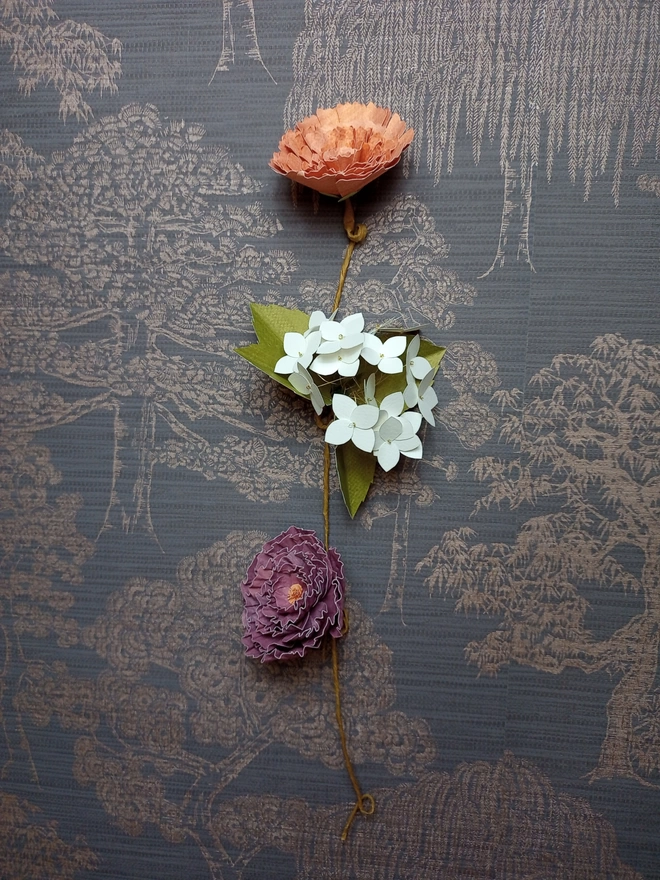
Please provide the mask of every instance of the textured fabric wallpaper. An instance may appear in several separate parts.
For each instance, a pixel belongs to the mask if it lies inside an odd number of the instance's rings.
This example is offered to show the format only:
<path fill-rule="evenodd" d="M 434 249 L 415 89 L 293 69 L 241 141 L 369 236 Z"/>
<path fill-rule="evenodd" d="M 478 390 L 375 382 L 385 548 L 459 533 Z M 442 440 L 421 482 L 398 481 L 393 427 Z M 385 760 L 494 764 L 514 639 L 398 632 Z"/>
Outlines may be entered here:
<path fill-rule="evenodd" d="M 660 0 L 76 0 L 0 0 L 0 876 L 5 880 L 350 880 L 659 880 L 660 870 L 660 318 L 657 301 L 660 256 Z M 322 532 L 322 436 L 306 404 L 251 367 L 233 349 L 254 341 L 249 302 L 330 309 L 346 242 L 338 204 L 278 177 L 267 166 L 282 132 L 317 108 L 354 100 L 390 106 L 417 132 L 401 164 L 353 198 L 356 215 L 370 230 L 351 261 L 341 309 L 363 312 L 369 325 L 414 326 L 447 351 L 435 384 L 437 426 L 424 436 L 424 458 L 380 474 L 354 521 L 332 482 L 331 539 L 347 566 L 351 628 L 339 648 L 347 743 L 362 787 L 377 800 L 373 817 L 358 816 L 345 843 L 339 837 L 353 799 L 337 733 L 329 646 L 279 666 L 244 658 L 239 583 L 259 546 L 292 524 Z"/>

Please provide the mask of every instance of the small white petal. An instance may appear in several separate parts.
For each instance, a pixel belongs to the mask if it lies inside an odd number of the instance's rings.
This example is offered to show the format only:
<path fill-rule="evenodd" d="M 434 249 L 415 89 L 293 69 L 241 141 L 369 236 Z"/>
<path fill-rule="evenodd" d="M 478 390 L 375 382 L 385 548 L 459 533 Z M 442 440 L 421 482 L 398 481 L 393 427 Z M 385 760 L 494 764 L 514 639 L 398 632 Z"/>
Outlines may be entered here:
<path fill-rule="evenodd" d="M 307 341 L 302 334 L 295 332 L 287 332 L 284 336 L 283 345 L 285 353 L 291 357 L 298 358 L 303 356 L 307 349 Z"/>
<path fill-rule="evenodd" d="M 357 374 L 359 367 L 359 359 L 356 358 L 354 361 L 350 362 L 340 359 L 338 366 L 339 375 L 345 377 L 352 377 Z"/>
<path fill-rule="evenodd" d="M 364 383 L 364 394 L 366 402 L 371 405 L 377 407 L 375 396 L 376 379 L 375 374 L 371 373 Z"/>
<path fill-rule="evenodd" d="M 341 341 L 341 345 L 343 349 L 350 349 L 356 347 L 362 348 L 364 340 L 364 334 L 360 333 L 353 333 L 351 334 L 346 334 Z"/>
<path fill-rule="evenodd" d="M 312 331 L 317 331 L 322 323 L 326 321 L 327 319 L 325 315 L 322 311 L 316 310 L 311 315 L 309 321 L 308 334 Z"/>
<path fill-rule="evenodd" d="M 400 457 L 400 452 L 397 446 L 393 443 L 384 442 L 380 447 L 377 452 L 378 463 L 384 471 L 388 471 L 397 465 Z"/>
<path fill-rule="evenodd" d="M 311 391 L 311 401 L 315 412 L 319 415 L 321 414 L 325 406 L 325 402 L 321 393 L 317 386 L 313 385 Z"/>
<path fill-rule="evenodd" d="M 353 413 L 358 408 L 352 397 L 338 393 L 334 393 L 332 400 L 332 407 L 333 411 L 338 418 L 347 420 L 353 422 Z"/>
<path fill-rule="evenodd" d="M 371 365 L 378 365 L 380 361 L 380 351 L 376 350 L 372 348 L 363 347 L 360 353 L 360 356 Z"/>
<path fill-rule="evenodd" d="M 375 442 L 375 432 L 371 429 L 364 429 L 356 427 L 353 431 L 351 439 L 354 445 L 358 448 L 366 452 L 371 453 L 373 450 Z"/>
<path fill-rule="evenodd" d="M 350 315 L 344 318 L 340 323 L 341 330 L 340 332 L 345 336 L 358 333 L 362 333 L 364 326 L 364 318 L 362 313 L 355 313 L 357 314 Z"/>
<path fill-rule="evenodd" d="M 407 350 L 406 357 L 407 362 L 411 362 L 418 354 L 421 340 L 419 334 L 417 334 L 412 338 Z"/>
<path fill-rule="evenodd" d="M 406 347 L 406 336 L 394 336 L 394 337 L 387 338 L 383 344 L 383 351 L 386 357 L 391 358 L 400 356 L 404 351 Z"/>
<path fill-rule="evenodd" d="M 337 356 L 333 354 L 329 354 L 327 355 L 318 355 L 311 364 L 310 369 L 320 375 L 327 376 L 337 372 L 338 363 L 337 362 Z"/>
<path fill-rule="evenodd" d="M 354 409 L 350 418 L 358 428 L 365 429 L 369 429 L 374 427 L 378 420 L 380 410 L 376 407 L 368 405 L 358 405 Z"/>
<path fill-rule="evenodd" d="M 318 354 L 329 354 L 338 352 L 341 348 L 339 341 L 335 340 L 331 340 L 325 341 L 319 343 L 316 350 Z"/>
<path fill-rule="evenodd" d="M 379 436 L 383 441 L 396 440 L 402 432 L 403 428 L 401 421 L 395 417 L 390 417 L 382 424 L 379 430 Z"/>
<path fill-rule="evenodd" d="M 390 416 L 397 416 L 401 414 L 404 406 L 404 398 L 402 392 L 394 392 L 394 393 L 387 395 L 382 401 L 380 405 L 381 409 L 385 410 Z"/>
<path fill-rule="evenodd" d="M 323 321 L 320 326 L 320 330 L 323 340 L 337 340 L 341 331 L 339 323 L 332 321 Z"/>
<path fill-rule="evenodd" d="M 417 357 L 408 362 L 411 374 L 418 380 L 421 380 L 431 372 L 433 368 L 429 361 L 421 357 Z"/>
<path fill-rule="evenodd" d="M 289 374 L 295 371 L 297 364 L 297 358 L 286 355 L 278 360 L 274 368 L 274 372 L 280 374 Z"/>
<path fill-rule="evenodd" d="M 413 439 L 417 440 L 416 444 L 409 448 L 406 442 L 406 448 L 402 447 L 404 446 L 399 447 L 402 454 L 410 458 L 419 459 L 423 458 L 423 449 L 422 444 L 418 437 Z"/>
<path fill-rule="evenodd" d="M 415 436 L 415 432 L 411 423 L 406 417 L 401 417 L 397 420 L 401 423 L 401 430 L 396 439 L 397 443 L 400 444 L 405 441 L 409 440 Z"/>
<path fill-rule="evenodd" d="M 401 416 L 401 420 L 408 421 L 411 425 L 412 431 L 416 434 L 419 430 L 421 426 L 421 421 L 422 421 L 420 413 L 415 411 L 408 411 Z"/>
<path fill-rule="evenodd" d="M 334 445 L 341 445 L 351 440 L 354 429 L 352 423 L 343 419 L 332 421 L 326 430 L 325 435 L 325 442 Z"/>
<path fill-rule="evenodd" d="M 418 392 L 417 387 L 415 381 L 407 385 L 403 393 L 405 405 L 409 408 L 416 406 L 418 401 Z"/>
<path fill-rule="evenodd" d="M 398 358 L 393 357 L 391 358 L 387 358 L 379 359 L 378 366 L 379 371 L 386 374 L 397 374 L 403 372 L 403 362 Z"/>

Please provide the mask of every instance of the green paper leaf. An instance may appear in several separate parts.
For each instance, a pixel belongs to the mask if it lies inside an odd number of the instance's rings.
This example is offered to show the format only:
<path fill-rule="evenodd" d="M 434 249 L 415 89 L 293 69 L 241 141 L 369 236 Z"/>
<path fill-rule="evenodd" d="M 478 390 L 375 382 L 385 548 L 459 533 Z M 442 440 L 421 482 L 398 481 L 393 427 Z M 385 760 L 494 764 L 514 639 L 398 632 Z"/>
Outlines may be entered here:
<path fill-rule="evenodd" d="M 283 344 L 284 335 L 288 332 L 304 333 L 308 328 L 310 316 L 299 310 L 290 309 L 277 305 L 263 305 L 251 302 L 252 317 L 258 343 L 236 348 L 237 353 L 276 381 L 298 394 L 296 390 L 283 375 L 274 373 L 274 368 L 280 358 L 285 354 Z"/>
<path fill-rule="evenodd" d="M 350 515 L 353 518 L 366 496 L 374 478 L 376 463 L 376 458 L 373 454 L 364 452 L 349 442 L 336 447 L 336 466 L 343 498 Z"/>

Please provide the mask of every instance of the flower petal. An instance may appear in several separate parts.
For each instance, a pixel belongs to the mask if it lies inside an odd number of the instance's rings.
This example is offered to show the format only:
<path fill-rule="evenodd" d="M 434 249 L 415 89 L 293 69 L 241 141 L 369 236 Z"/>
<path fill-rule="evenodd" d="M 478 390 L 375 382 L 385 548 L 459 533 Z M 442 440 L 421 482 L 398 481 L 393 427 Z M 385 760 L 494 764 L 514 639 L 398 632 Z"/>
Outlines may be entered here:
<path fill-rule="evenodd" d="M 286 355 L 278 360 L 274 368 L 274 372 L 280 374 L 289 374 L 295 371 L 297 364 L 297 358 Z"/>
<path fill-rule="evenodd" d="M 397 357 L 388 357 L 384 358 L 381 358 L 378 363 L 378 368 L 380 372 L 387 374 L 397 374 L 403 372 L 403 362 Z"/>
<path fill-rule="evenodd" d="M 379 415 L 379 408 L 367 404 L 356 406 L 350 418 L 357 427 L 362 429 L 373 428 L 377 422 Z"/>
<path fill-rule="evenodd" d="M 371 453 L 373 450 L 375 442 L 375 432 L 371 429 L 364 429 L 356 427 L 353 431 L 351 439 L 354 445 L 358 448 L 366 452 Z"/>
<path fill-rule="evenodd" d="M 325 433 L 325 442 L 334 445 L 342 445 L 352 439 L 354 429 L 352 423 L 341 418 L 330 423 Z"/>
<path fill-rule="evenodd" d="M 391 416 L 399 416 L 403 410 L 404 404 L 403 392 L 394 392 L 394 393 L 387 395 L 380 404 L 380 408 L 385 411 Z"/>
<path fill-rule="evenodd" d="M 390 443 L 384 442 L 377 451 L 377 456 L 378 462 L 382 469 L 387 472 L 397 465 L 400 457 L 400 452 L 395 443 Z"/>
<path fill-rule="evenodd" d="M 402 432 L 403 426 L 400 420 L 395 417 L 390 417 L 383 423 L 379 429 L 379 437 L 384 441 L 396 440 Z"/>
<path fill-rule="evenodd" d="M 353 420 L 353 414 L 357 406 L 355 400 L 349 396 L 338 393 L 334 393 L 332 400 L 332 407 L 333 411 L 338 418 L 347 420 L 351 423 Z"/>
<path fill-rule="evenodd" d="M 383 352 L 387 358 L 399 357 L 404 351 L 406 347 L 406 336 L 394 336 L 385 340 L 383 344 Z"/>
<path fill-rule="evenodd" d="M 307 349 L 307 340 L 302 334 L 295 332 L 287 332 L 284 336 L 283 345 L 285 353 L 290 356 L 295 358 L 299 358 L 303 356 Z"/>

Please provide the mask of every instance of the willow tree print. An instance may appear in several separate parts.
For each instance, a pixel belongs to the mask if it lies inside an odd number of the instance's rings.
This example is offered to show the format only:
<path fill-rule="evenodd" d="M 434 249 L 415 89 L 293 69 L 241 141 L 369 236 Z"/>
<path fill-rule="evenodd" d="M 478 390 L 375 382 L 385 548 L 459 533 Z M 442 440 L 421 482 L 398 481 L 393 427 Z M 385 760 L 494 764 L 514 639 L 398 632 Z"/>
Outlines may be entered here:
<path fill-rule="evenodd" d="M 626 153 L 631 147 L 630 162 L 637 164 L 649 144 L 657 153 L 660 146 L 660 2 L 656 0 L 554 0 L 536 4 L 521 0 L 404 0 L 307 0 L 305 25 L 294 50 L 294 84 L 285 110 L 288 125 L 320 106 L 331 106 L 347 97 L 395 108 L 417 132 L 409 156 L 416 168 L 425 161 L 437 184 L 443 173 L 451 174 L 462 119 L 471 142 L 474 161 L 478 164 L 484 142 L 497 140 L 504 191 L 498 248 L 489 271 L 504 264 L 511 251 L 531 266 L 530 221 L 536 170 L 544 154 L 547 179 L 551 180 L 556 154 L 566 149 L 571 181 L 581 179 L 585 201 L 589 198 L 595 176 L 608 174 L 614 202 L 618 204 Z"/>
<path fill-rule="evenodd" d="M 531 380 L 536 394 L 520 409 L 507 412 L 501 435 L 515 450 L 512 458 L 478 458 L 472 468 L 476 478 L 489 488 L 477 505 L 476 513 L 499 506 L 527 515 L 513 543 L 478 543 L 475 529 L 462 527 L 448 531 L 417 568 L 431 571 L 426 580 L 429 587 L 458 597 L 456 610 L 498 617 L 499 623 L 484 639 L 472 641 L 465 649 L 466 658 L 489 676 L 513 662 L 556 675 L 571 667 L 590 675 L 605 670 L 615 683 L 607 708 L 607 732 L 590 779 L 624 777 L 648 784 L 660 773 L 660 691 L 656 683 L 660 642 L 660 451 L 657 441 L 660 424 L 660 348 L 613 334 L 595 339 L 590 355 L 559 355 Z M 590 604 L 583 593 L 594 585 L 605 590 L 639 594 L 639 610 L 610 635 L 600 637 L 588 621 Z M 519 393 L 498 391 L 494 395 L 507 409 L 521 399 Z M 634 559 L 642 558 L 639 572 Z"/>

